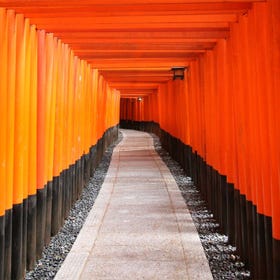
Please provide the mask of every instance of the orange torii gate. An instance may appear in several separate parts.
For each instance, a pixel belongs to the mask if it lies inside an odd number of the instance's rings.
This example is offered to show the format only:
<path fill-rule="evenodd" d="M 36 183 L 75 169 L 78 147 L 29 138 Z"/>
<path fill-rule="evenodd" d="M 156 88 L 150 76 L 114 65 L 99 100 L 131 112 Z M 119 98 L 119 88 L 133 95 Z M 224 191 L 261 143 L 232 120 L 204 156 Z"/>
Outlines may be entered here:
<path fill-rule="evenodd" d="M 107 143 L 115 139 L 120 118 L 127 125 L 160 133 L 163 144 L 178 160 L 199 186 L 211 209 L 221 224 L 221 228 L 237 247 L 243 259 L 248 263 L 255 278 L 276 279 L 280 277 L 280 243 L 279 138 L 279 101 L 278 92 L 280 61 L 279 53 L 280 19 L 280 2 L 276 0 L 175 0 L 130 0 L 76 1 L 34 0 L 0 0 L 0 125 L 1 129 L 0 146 L 0 279 L 22 279 L 26 266 L 29 270 L 41 254 L 42 248 L 59 229 L 70 208 L 99 161 Z M 185 80 L 172 80 L 172 70 L 174 66 L 185 67 Z"/>

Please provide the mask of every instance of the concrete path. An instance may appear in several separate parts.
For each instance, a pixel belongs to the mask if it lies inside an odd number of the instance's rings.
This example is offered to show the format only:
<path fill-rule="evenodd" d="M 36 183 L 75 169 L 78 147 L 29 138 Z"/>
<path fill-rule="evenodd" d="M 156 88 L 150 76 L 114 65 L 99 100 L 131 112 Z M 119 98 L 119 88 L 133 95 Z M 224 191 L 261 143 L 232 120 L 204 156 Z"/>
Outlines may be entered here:
<path fill-rule="evenodd" d="M 212 275 L 195 227 L 174 179 L 171 174 L 154 149 L 153 140 L 147 133 L 127 130 L 122 130 L 125 139 L 114 149 L 111 163 L 102 188 L 90 213 L 78 237 L 55 279 L 75 280 L 80 279 L 116 279 L 120 280 L 127 279 L 212 279 Z"/>

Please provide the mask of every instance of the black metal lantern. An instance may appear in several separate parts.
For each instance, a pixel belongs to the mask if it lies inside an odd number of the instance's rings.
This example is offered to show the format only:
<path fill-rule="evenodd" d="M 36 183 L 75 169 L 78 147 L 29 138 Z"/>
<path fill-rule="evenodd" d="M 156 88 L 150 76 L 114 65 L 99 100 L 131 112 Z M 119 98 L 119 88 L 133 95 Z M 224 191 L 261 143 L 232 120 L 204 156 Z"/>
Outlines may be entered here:
<path fill-rule="evenodd" d="M 184 75 L 185 67 L 174 67 L 170 69 L 173 71 L 173 80 L 179 79 L 180 80 L 184 80 Z"/>

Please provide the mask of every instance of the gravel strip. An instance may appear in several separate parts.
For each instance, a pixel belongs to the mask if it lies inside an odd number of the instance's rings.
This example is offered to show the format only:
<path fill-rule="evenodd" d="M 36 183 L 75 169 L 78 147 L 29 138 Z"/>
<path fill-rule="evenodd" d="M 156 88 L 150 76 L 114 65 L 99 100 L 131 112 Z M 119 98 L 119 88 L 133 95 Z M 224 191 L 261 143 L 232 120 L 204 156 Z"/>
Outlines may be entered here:
<path fill-rule="evenodd" d="M 190 177 L 187 177 L 183 170 L 177 162 L 172 159 L 168 153 L 163 149 L 157 135 L 151 134 L 154 140 L 155 149 L 170 170 L 176 181 L 182 193 L 197 229 L 209 263 L 214 279 L 220 280 L 221 279 L 250 279 L 250 273 L 245 267 L 236 253 L 236 248 L 230 245 L 226 236 L 219 233 L 219 225 L 214 219 L 212 214 L 207 210 L 205 201 L 202 200 L 199 191 L 194 185 Z M 106 151 L 101 161 L 89 183 L 84 189 L 80 198 L 71 210 L 70 214 L 63 227 L 56 236 L 52 238 L 50 244 L 44 249 L 42 258 L 38 260 L 34 269 L 26 274 L 25 280 L 46 280 L 53 279 L 63 262 L 71 248 L 88 214 L 91 209 L 98 194 L 107 172 L 111 159 L 111 157 L 114 147 L 123 139 L 120 132 L 118 141 L 109 147 Z"/>
<path fill-rule="evenodd" d="M 218 280 L 225 279 L 250 279 L 250 272 L 246 269 L 244 263 L 240 262 L 240 258 L 236 253 L 236 248 L 232 246 L 228 243 L 228 237 L 219 232 L 219 225 L 213 217 L 213 214 L 207 210 L 206 203 L 201 197 L 200 192 L 197 187 L 193 183 L 191 178 L 186 175 L 184 171 L 178 163 L 172 159 L 170 155 L 162 147 L 158 137 L 152 133 L 155 148 L 157 152 L 168 167 L 173 175 L 191 214 L 191 215 L 196 227 L 209 263 L 213 278 Z"/>
<path fill-rule="evenodd" d="M 118 141 L 108 147 L 103 157 L 92 178 L 82 192 L 81 197 L 75 204 L 71 210 L 68 218 L 59 233 L 53 237 L 48 245 L 43 250 L 42 258 L 38 260 L 34 269 L 34 270 L 28 272 L 25 277 L 26 280 L 46 280 L 53 279 L 61 266 L 76 239 L 76 238 L 80 231 L 88 214 L 92 207 L 98 194 L 105 177 L 110 164 L 112 153 L 114 148 L 122 139 L 121 133 L 119 133 Z"/>

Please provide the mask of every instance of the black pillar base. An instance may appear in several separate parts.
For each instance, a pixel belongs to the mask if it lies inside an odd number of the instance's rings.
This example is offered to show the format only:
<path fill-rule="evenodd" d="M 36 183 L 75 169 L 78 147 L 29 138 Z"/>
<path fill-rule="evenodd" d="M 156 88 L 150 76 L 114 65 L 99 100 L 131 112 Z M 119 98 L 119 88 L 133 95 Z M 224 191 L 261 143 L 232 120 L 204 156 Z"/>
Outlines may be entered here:
<path fill-rule="evenodd" d="M 234 221 L 235 217 L 234 204 L 234 185 L 230 183 L 228 183 L 227 186 L 227 198 L 226 196 L 227 204 L 227 210 L 228 208 L 227 215 L 227 221 L 226 234 L 228 237 L 229 242 L 233 244 L 234 240 L 235 225 Z"/>
<path fill-rule="evenodd" d="M 266 265 L 267 273 L 266 271 L 267 279 L 273 279 L 273 250 L 272 246 L 273 242 L 272 235 L 272 218 L 264 215 L 265 238 L 265 242 L 266 258 Z"/>
<path fill-rule="evenodd" d="M 61 210 L 62 202 L 60 189 L 59 184 L 59 180 L 60 182 L 59 176 L 53 178 L 52 195 L 52 199 L 51 226 L 51 234 L 52 236 L 56 234 L 59 230 L 60 226 L 61 214 Z"/>
<path fill-rule="evenodd" d="M 247 237 L 248 233 L 247 228 L 247 218 L 246 199 L 245 195 L 240 195 L 240 223 L 241 229 L 241 244 L 242 249 L 240 253 L 241 253 L 241 257 L 243 261 L 244 260 L 245 263 L 248 263 L 248 242 Z"/>
<path fill-rule="evenodd" d="M 276 280 L 280 279 L 280 240 L 274 239 L 273 237 L 273 279 Z"/>
<path fill-rule="evenodd" d="M 5 216 L 3 215 L 4 216 L 0 216 L 0 279 L 4 279 L 4 274 L 5 260 L 4 255 L 5 257 Z"/>
<path fill-rule="evenodd" d="M 53 182 L 51 181 L 47 183 L 46 190 L 46 218 L 45 233 L 44 244 L 48 244 L 50 242 L 51 234 L 51 228 L 52 210 L 52 196 Z"/>
<path fill-rule="evenodd" d="M 37 202 L 36 209 L 37 207 L 36 217 L 36 255 L 37 259 L 40 259 L 43 250 L 45 237 L 46 217 L 46 208 L 47 192 L 47 188 L 46 186 L 42 189 L 38 189 L 37 192 Z"/>
<path fill-rule="evenodd" d="M 12 209 L 8 210 L 7 210 L 5 214 L 5 245 L 4 264 L 5 262 L 4 269 L 4 277 L 3 279 L 7 280 L 11 279 L 11 269 L 12 249 L 12 218 L 13 212 L 12 214 Z M 1 280 L 1 276 L 0 278 Z"/>
<path fill-rule="evenodd" d="M 23 249 L 23 204 L 17 204 L 13 206 L 12 228 L 12 259 L 11 278 L 14 280 L 21 280 L 23 277 L 22 257 Z"/>
<path fill-rule="evenodd" d="M 251 201 L 246 201 L 246 213 L 247 223 L 246 227 L 247 245 L 247 257 L 246 262 L 248 265 L 249 269 L 252 273 L 254 265 L 254 232 L 253 215 L 255 215 L 254 211 L 253 210 L 253 205 Z"/>
<path fill-rule="evenodd" d="M 257 214 L 257 248 L 258 264 L 257 262 L 258 269 L 258 273 L 257 277 L 260 279 L 265 279 L 266 277 L 266 269 L 267 271 L 266 264 L 266 258 L 265 239 L 265 234 L 264 219 L 264 215 L 260 214 Z"/>
<path fill-rule="evenodd" d="M 24 199 L 23 202 L 23 224 L 22 241 L 22 245 L 23 243 L 22 250 L 22 266 L 23 272 L 22 271 L 23 275 L 26 267 L 27 257 L 27 222 L 28 216 L 27 218 L 28 204 L 28 199 Z"/>
<path fill-rule="evenodd" d="M 31 270 L 34 266 L 36 261 L 36 209 L 37 199 L 36 195 L 31 195 L 33 196 L 29 196 L 28 201 L 27 225 L 27 260 L 26 264 L 27 270 Z"/>

